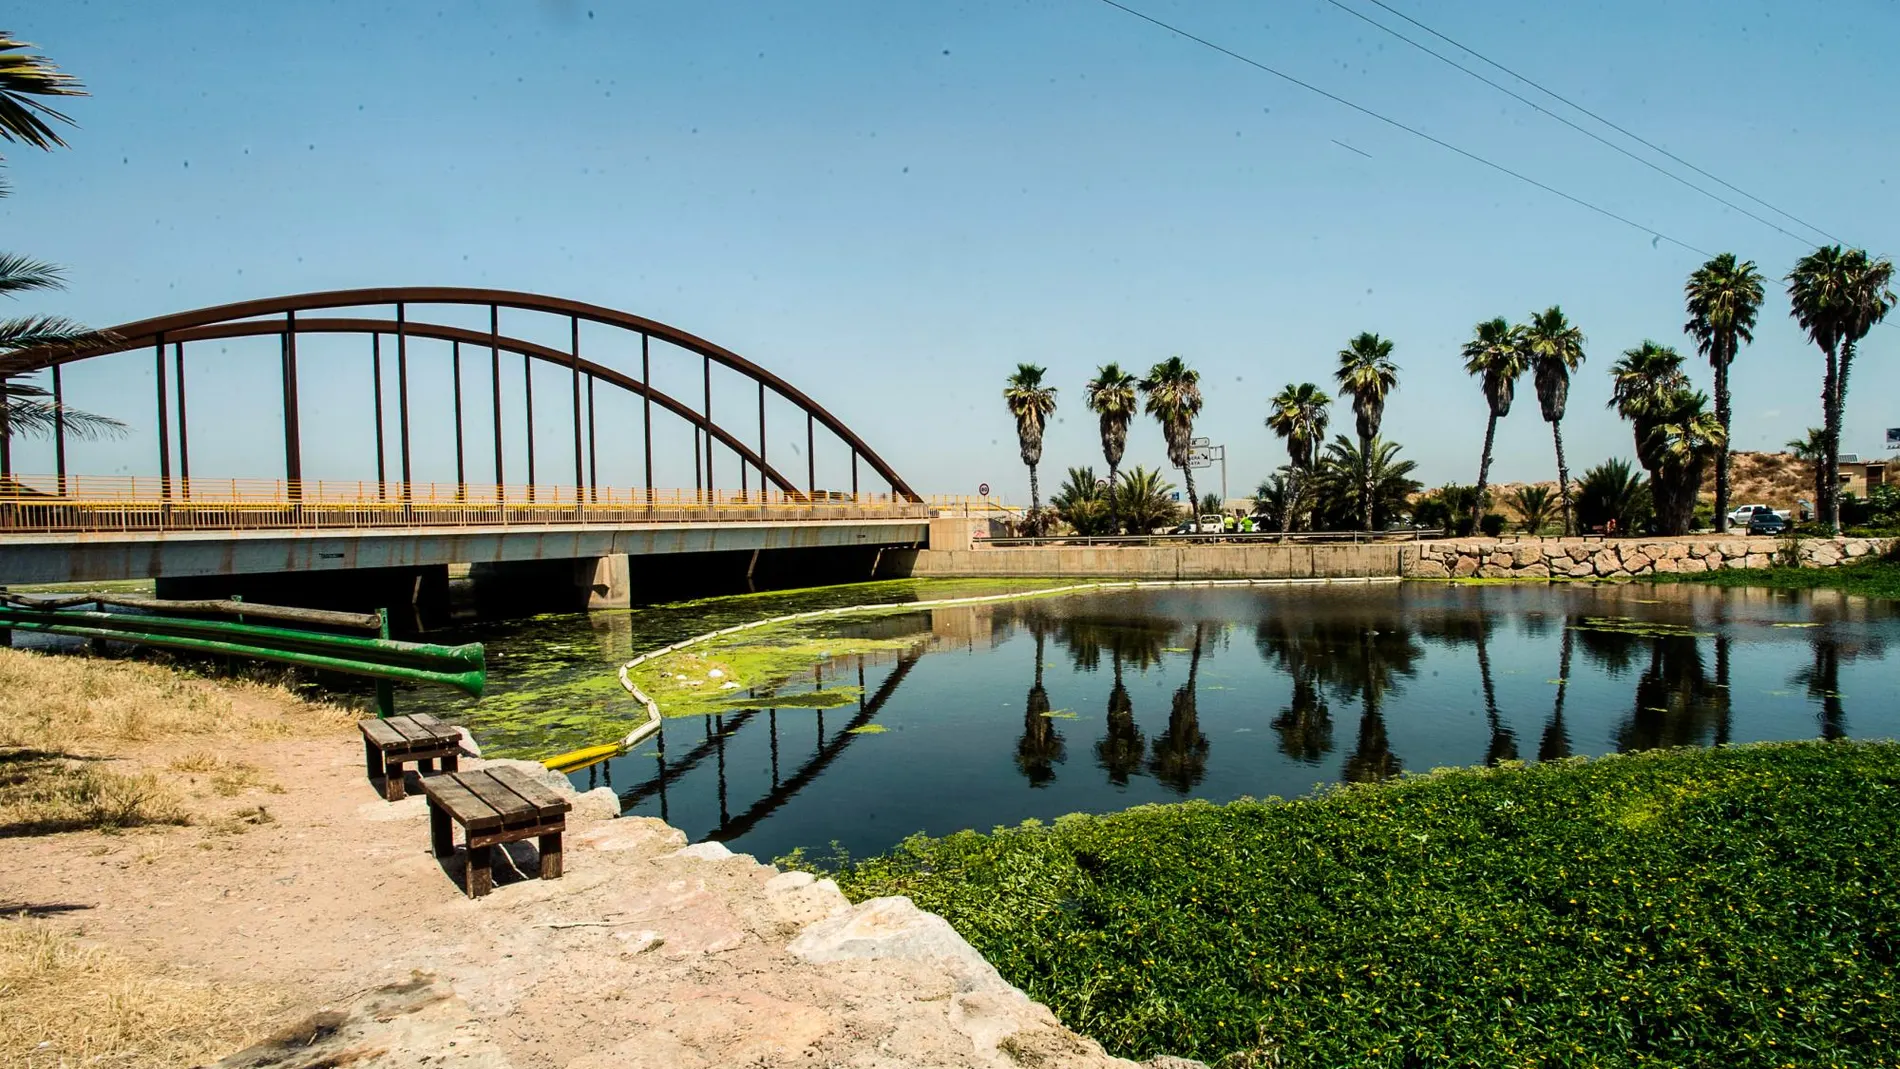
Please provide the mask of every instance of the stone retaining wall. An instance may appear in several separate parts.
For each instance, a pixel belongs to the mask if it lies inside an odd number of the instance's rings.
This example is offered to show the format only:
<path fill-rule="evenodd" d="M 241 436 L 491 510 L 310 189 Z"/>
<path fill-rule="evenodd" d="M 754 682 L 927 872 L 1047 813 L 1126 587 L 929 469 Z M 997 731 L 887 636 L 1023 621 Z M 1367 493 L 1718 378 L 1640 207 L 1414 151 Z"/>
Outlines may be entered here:
<path fill-rule="evenodd" d="M 1479 538 L 1423 543 L 1407 547 L 1400 563 L 1402 576 L 1415 579 L 1450 578 L 1620 578 L 1709 571 L 1722 568 L 1765 567 L 1772 565 L 1784 542 L 1774 537 L 1692 536 L 1671 539 L 1533 538 L 1510 540 Z M 1874 538 L 1814 538 L 1799 541 L 1800 564 L 1810 567 L 1831 567 L 1849 560 L 1887 552 L 1890 540 Z"/>

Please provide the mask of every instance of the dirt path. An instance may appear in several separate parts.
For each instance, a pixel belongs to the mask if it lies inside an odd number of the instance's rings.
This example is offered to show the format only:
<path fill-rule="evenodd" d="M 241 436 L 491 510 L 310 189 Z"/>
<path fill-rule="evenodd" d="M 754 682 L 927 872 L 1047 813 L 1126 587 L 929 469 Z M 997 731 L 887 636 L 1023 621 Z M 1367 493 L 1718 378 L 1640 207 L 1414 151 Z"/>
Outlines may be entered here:
<path fill-rule="evenodd" d="M 95 943 L 186 976 L 229 985 L 271 1002 L 279 1039 L 227 1060 L 251 1068 L 325 1065 L 696 1069 L 715 1066 L 1125 1067 L 1002 982 L 942 921 L 898 899 L 851 907 L 829 882 L 777 870 L 710 844 L 686 849 L 680 832 L 646 818 L 605 819 L 615 808 L 601 792 L 580 796 L 569 826 L 565 877 L 555 881 L 521 878 L 497 857 L 496 890 L 478 903 L 461 894 L 459 855 L 440 863 L 429 854 L 426 804 L 418 797 L 386 804 L 364 774 L 354 731 L 248 744 L 241 758 L 261 769 L 263 782 L 227 795 L 205 789 L 191 799 L 199 821 L 187 827 L 13 839 L 0 878 L 0 901 Z M 156 769 L 177 758 L 180 746 L 127 747 L 124 761 Z M 531 844 L 515 844 L 520 871 L 535 872 Z"/>

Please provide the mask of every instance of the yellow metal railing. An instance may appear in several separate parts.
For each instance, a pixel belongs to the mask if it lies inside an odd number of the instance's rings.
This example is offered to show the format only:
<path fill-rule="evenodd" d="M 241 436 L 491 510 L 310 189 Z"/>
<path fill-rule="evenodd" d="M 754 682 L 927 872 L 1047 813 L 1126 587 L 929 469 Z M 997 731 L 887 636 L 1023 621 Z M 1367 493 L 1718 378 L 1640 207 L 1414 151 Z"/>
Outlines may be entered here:
<path fill-rule="evenodd" d="M 585 524 L 644 522 L 704 522 L 926 518 L 933 506 L 889 494 L 648 488 L 384 482 L 356 480 L 165 478 L 153 476 L 15 475 L 0 483 L 0 530 L 52 531 L 219 530 Z"/>

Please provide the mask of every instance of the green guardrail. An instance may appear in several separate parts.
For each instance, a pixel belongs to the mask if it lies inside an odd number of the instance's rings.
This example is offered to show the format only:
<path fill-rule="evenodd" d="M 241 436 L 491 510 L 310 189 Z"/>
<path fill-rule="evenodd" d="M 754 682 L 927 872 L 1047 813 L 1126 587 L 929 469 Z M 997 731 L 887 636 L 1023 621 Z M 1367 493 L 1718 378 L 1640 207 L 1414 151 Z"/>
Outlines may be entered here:
<path fill-rule="evenodd" d="M 392 681 L 450 686 L 479 699 L 486 683 L 484 648 L 477 643 L 450 646 L 388 639 L 386 615 L 334 614 L 334 621 L 308 610 L 293 610 L 299 619 L 338 626 L 362 627 L 373 622 L 381 637 L 361 637 L 242 622 L 230 622 L 152 614 L 28 606 L 17 596 L 0 602 L 0 635 L 9 630 L 118 641 L 187 651 L 245 657 L 333 671 L 377 679 L 379 715 L 393 715 Z M 235 602 L 211 611 L 241 612 L 254 616 L 270 615 L 272 607 Z M 161 608 L 167 603 L 141 600 L 140 608 Z M 86 598 L 93 604 L 110 599 Z"/>

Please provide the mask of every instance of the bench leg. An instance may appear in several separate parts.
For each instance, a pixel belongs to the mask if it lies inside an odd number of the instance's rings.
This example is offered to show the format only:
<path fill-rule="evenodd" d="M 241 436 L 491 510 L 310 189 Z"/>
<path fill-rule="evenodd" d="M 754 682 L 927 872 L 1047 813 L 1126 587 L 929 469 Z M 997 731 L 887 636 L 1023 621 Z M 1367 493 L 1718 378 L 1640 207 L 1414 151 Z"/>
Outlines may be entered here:
<path fill-rule="evenodd" d="M 435 759 L 431 757 L 425 757 L 420 759 L 416 763 L 416 767 L 419 775 L 426 775 L 434 771 L 434 765 Z"/>
<path fill-rule="evenodd" d="M 450 753 L 442 756 L 442 770 L 447 773 L 453 773 L 459 771 L 459 755 L 455 753 Z"/>
<path fill-rule="evenodd" d="M 491 852 L 493 847 L 488 846 L 470 847 L 466 852 L 465 879 L 469 898 L 479 898 L 485 896 L 492 888 Z"/>
<path fill-rule="evenodd" d="M 365 735 L 364 745 L 367 775 L 372 779 L 376 778 L 383 770 L 383 764 L 381 750 Z"/>
<path fill-rule="evenodd" d="M 434 856 L 438 858 L 448 857 L 453 853 L 452 830 L 451 818 L 448 812 L 433 800 L 429 799 L 432 847 Z"/>
<path fill-rule="evenodd" d="M 403 762 L 399 759 L 387 756 L 384 761 L 385 797 L 387 801 L 401 800 L 406 796 L 402 768 Z"/>
<path fill-rule="evenodd" d="M 561 877 L 563 873 L 562 850 L 562 833 L 558 831 L 540 836 L 538 842 L 540 862 L 539 876 L 543 879 L 552 879 Z"/>

